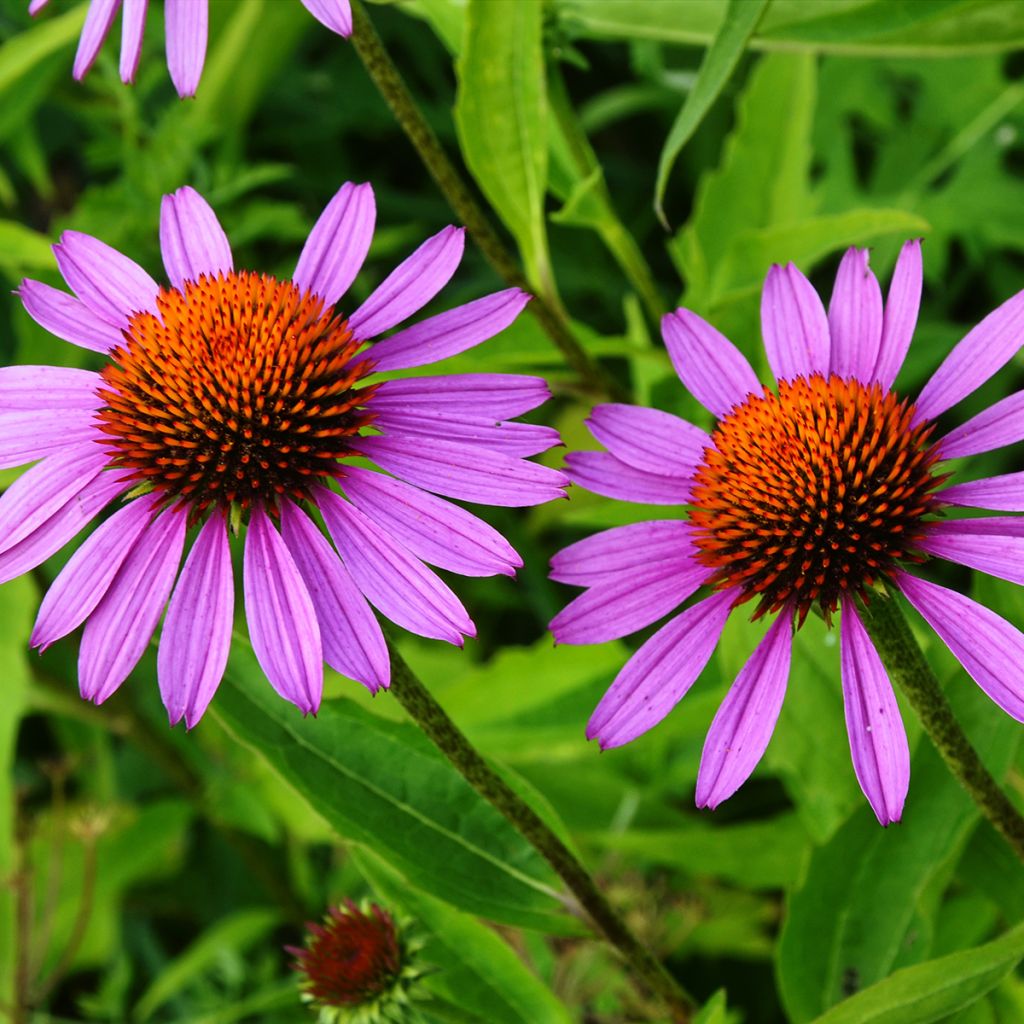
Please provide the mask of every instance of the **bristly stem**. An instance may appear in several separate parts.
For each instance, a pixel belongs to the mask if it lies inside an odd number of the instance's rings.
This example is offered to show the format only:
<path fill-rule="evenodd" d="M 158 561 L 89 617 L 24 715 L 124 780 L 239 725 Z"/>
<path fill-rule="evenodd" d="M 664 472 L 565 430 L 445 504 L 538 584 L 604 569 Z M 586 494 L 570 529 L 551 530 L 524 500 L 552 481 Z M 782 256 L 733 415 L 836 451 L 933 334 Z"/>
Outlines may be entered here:
<path fill-rule="evenodd" d="M 424 117 L 359 0 L 352 0 L 354 29 L 351 41 L 367 72 L 448 203 L 494 269 L 511 285 L 532 292 L 517 260 L 498 234 L 491 221 L 442 147 L 436 135 Z M 564 312 L 544 296 L 535 295 L 528 307 L 543 329 L 562 353 L 587 390 L 622 400 L 628 400 L 621 387 L 607 377 L 601 368 L 589 357 L 573 334 Z"/>
<path fill-rule="evenodd" d="M 948 766 L 983 814 L 1008 842 L 1020 860 L 1024 862 L 1024 817 L 1005 794 L 984 764 L 960 725 L 935 675 L 912 634 L 894 593 L 887 596 L 877 596 L 861 610 L 864 623 L 891 677 L 902 689 L 932 742 Z"/>
<path fill-rule="evenodd" d="M 692 1019 L 695 1003 L 648 948 L 636 937 L 622 918 L 613 908 L 579 860 L 527 803 L 498 775 L 471 744 L 405 662 L 391 642 L 392 677 L 390 690 L 410 716 L 475 790 L 499 810 L 543 856 L 573 894 L 594 925 L 620 954 L 637 981 L 662 999 L 671 1012 L 674 1024 L 685 1024 Z"/>

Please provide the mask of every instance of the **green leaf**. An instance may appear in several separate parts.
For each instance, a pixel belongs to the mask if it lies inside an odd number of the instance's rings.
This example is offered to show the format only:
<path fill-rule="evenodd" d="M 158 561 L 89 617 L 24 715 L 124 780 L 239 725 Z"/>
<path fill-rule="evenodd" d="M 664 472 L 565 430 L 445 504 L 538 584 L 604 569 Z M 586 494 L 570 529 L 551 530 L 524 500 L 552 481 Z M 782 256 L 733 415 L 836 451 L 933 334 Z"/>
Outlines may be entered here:
<path fill-rule="evenodd" d="M 344 699 L 325 702 L 316 718 L 301 718 L 292 706 L 281 700 L 266 682 L 250 648 L 237 638 L 215 706 L 217 715 L 236 737 L 264 758 L 288 782 L 344 837 L 371 847 L 413 883 L 461 908 L 503 923 L 559 932 L 579 930 L 578 922 L 565 915 L 555 876 L 524 838 L 467 784 L 418 730 L 406 724 L 385 721 Z"/>
<path fill-rule="evenodd" d="M 0 268 L 10 273 L 12 277 L 19 277 L 25 272 L 49 271 L 55 269 L 55 260 L 49 239 L 44 235 L 14 221 L 0 220 Z"/>
<path fill-rule="evenodd" d="M 430 933 L 421 960 L 441 969 L 429 974 L 421 983 L 441 998 L 492 1024 L 569 1024 L 573 1017 L 498 934 L 469 915 L 412 886 L 365 847 L 353 854 L 360 871 L 387 904 L 400 906 L 413 920 L 413 931 Z"/>
<path fill-rule="evenodd" d="M 539 3 L 494 3 L 487 0 L 470 0 L 467 8 L 463 44 L 457 63 L 458 81 L 455 118 L 459 141 L 466 163 L 480 187 L 517 242 L 532 286 L 549 295 L 553 289 L 543 211 L 547 177 L 548 132 L 542 33 L 543 6 Z"/>
<path fill-rule="evenodd" d="M 656 211 L 664 226 L 668 227 L 663 208 L 663 200 L 669 176 L 676 157 L 693 134 L 730 77 L 765 9 L 769 0 L 730 0 L 722 22 L 705 55 L 696 81 L 672 126 L 659 158 L 654 203 Z"/>
<path fill-rule="evenodd" d="M 82 4 L 57 17 L 46 17 L 28 29 L 14 34 L 0 46 L 0 95 L 5 103 L 17 98 L 17 93 L 22 88 L 24 80 L 53 55 L 71 47 L 79 37 L 84 22 L 87 6 Z"/>
<path fill-rule="evenodd" d="M 929 1024 L 970 1005 L 995 987 L 1024 957 L 1024 925 L 1019 925 L 992 942 L 898 971 L 891 976 L 818 1017 L 814 1024 Z"/>

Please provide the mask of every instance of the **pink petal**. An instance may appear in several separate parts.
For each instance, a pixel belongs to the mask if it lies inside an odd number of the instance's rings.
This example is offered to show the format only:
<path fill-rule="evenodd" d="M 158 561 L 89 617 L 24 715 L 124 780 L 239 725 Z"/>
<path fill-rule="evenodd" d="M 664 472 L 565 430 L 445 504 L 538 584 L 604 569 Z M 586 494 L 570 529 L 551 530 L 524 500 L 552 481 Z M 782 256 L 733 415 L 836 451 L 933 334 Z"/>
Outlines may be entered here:
<path fill-rule="evenodd" d="M 124 339 L 121 329 L 98 316 L 76 297 L 41 282 L 25 279 L 17 292 L 27 313 L 43 328 L 59 338 L 90 350 L 105 353 L 121 344 Z"/>
<path fill-rule="evenodd" d="M 1024 663 L 1024 634 L 991 610 L 956 592 L 904 573 L 895 581 L 906 597 L 946 644 L 964 668 L 992 700 L 1015 720 L 1024 721 L 1024 689 L 1021 684 L 1020 666 Z"/>
<path fill-rule="evenodd" d="M 100 375 L 88 370 L 46 365 L 19 365 L 0 368 L 0 410 L 5 413 L 44 409 L 51 412 L 92 411 L 104 404 L 95 391 L 100 382 Z"/>
<path fill-rule="evenodd" d="M 504 538 L 488 524 L 461 508 L 396 479 L 354 467 L 347 467 L 342 485 L 352 503 L 417 557 L 431 564 L 468 576 L 514 575 L 522 560 Z"/>
<path fill-rule="evenodd" d="M 121 566 L 154 516 L 155 496 L 149 495 L 126 504 L 97 528 L 75 552 L 49 588 L 42 602 L 31 637 L 31 645 L 44 650 L 57 640 L 73 631 L 87 619 L 105 595 Z"/>
<path fill-rule="evenodd" d="M 844 379 L 853 378 L 863 383 L 871 382 L 878 357 L 882 330 L 883 308 L 881 293 L 877 279 L 869 267 L 869 254 L 867 249 L 850 248 L 845 254 L 838 269 L 828 315 L 831 344 L 830 372 Z"/>
<path fill-rule="evenodd" d="M 721 418 L 752 394 L 759 395 L 764 391 L 748 361 L 728 339 L 700 317 L 686 309 L 679 309 L 661 319 L 662 334 L 675 370 L 688 390 L 716 417 Z"/>
<path fill-rule="evenodd" d="M 79 41 L 73 67 L 73 77 L 77 80 L 81 80 L 92 66 L 109 31 L 122 0 L 91 0 Z"/>
<path fill-rule="evenodd" d="M 1018 472 L 953 485 L 938 492 L 937 497 L 942 501 L 951 505 L 992 510 L 1019 512 L 1024 511 L 1024 472 Z"/>
<path fill-rule="evenodd" d="M 785 266 L 774 265 L 769 271 L 762 294 L 761 309 L 762 332 L 769 364 L 777 380 L 790 380 L 815 374 L 828 375 L 830 356 L 829 324 L 822 302 L 815 289 L 792 262 Z"/>
<path fill-rule="evenodd" d="M 119 71 L 121 80 L 126 83 L 134 83 L 142 48 L 148 0 L 124 0 L 122 16 L 122 36 Z"/>
<path fill-rule="evenodd" d="M 572 601 L 552 620 L 549 627 L 557 642 L 577 645 L 597 643 L 620 638 L 647 626 L 678 607 L 705 582 L 711 571 L 685 556 L 676 555 L 674 559 L 648 565 L 597 583 Z"/>
<path fill-rule="evenodd" d="M 904 243 L 894 270 L 885 306 L 880 347 L 873 377 L 886 390 L 890 389 L 901 369 L 917 323 L 922 287 L 921 239 L 915 239 Z"/>
<path fill-rule="evenodd" d="M 629 742 L 659 723 L 687 692 L 711 657 L 729 614 L 734 595 L 729 592 L 720 592 L 690 607 L 660 629 L 640 647 L 623 668 L 596 708 L 587 726 L 587 739 L 598 738 L 602 749 L 619 746 Z"/>
<path fill-rule="evenodd" d="M 322 693 L 323 675 L 321 638 L 314 605 L 299 570 L 280 535 L 273 527 L 265 511 L 257 507 L 252 511 L 244 549 L 243 585 L 245 609 L 251 641 L 258 660 L 271 684 L 280 696 L 296 705 L 304 714 L 318 711 Z"/>
<path fill-rule="evenodd" d="M 558 432 L 552 428 L 540 425 L 496 420 L 488 417 L 459 415 L 448 411 L 416 410 L 406 413 L 385 410 L 377 412 L 373 425 L 390 437 L 420 443 L 417 439 L 440 440 L 483 448 L 514 457 L 527 457 L 540 453 L 562 443 Z M 378 408 L 374 399 L 373 407 L 376 412 Z"/>
<path fill-rule="evenodd" d="M 941 439 L 939 443 L 943 458 L 950 459 L 987 452 L 1016 443 L 1024 438 L 1024 391 L 1018 391 L 1001 400 L 976 415 Z"/>
<path fill-rule="evenodd" d="M 92 440 L 94 443 L 101 436 L 96 427 L 92 413 L 80 410 L 60 412 L 46 408 L 40 408 L 31 412 L 26 411 L 0 412 L 0 469 L 12 468 L 58 452 L 68 447 Z"/>
<path fill-rule="evenodd" d="M 486 415 L 498 420 L 518 416 L 543 404 L 551 395 L 543 378 L 522 375 L 469 373 L 457 375 L 404 378 L 386 381 L 380 385 L 373 398 L 373 410 L 413 413 L 421 410 L 441 408 L 455 415 Z M 379 342 L 375 347 L 375 353 L 387 342 Z"/>
<path fill-rule="evenodd" d="M 79 655 L 79 683 L 82 696 L 98 704 L 103 702 L 118 688 L 138 662 L 147 647 L 172 589 L 183 551 L 187 517 L 181 509 L 168 509 L 150 524 L 122 564 L 110 587 L 88 619 L 83 634 Z"/>
<path fill-rule="evenodd" d="M 566 456 L 565 469 L 570 480 L 575 484 L 597 494 L 630 502 L 661 505 L 682 505 L 688 503 L 693 482 L 687 477 L 662 476 L 640 470 L 621 461 L 607 452 L 573 452 Z"/>
<path fill-rule="evenodd" d="M 172 727 L 184 718 L 188 728 L 194 727 L 205 712 L 223 676 L 229 655 L 234 617 L 234 580 L 226 523 L 220 515 L 213 514 L 202 527 L 189 554 L 168 606 L 158 651 L 157 671 L 161 695 Z"/>
<path fill-rule="evenodd" d="M 918 422 L 936 418 L 982 385 L 1014 356 L 1024 341 L 1024 291 L 1021 291 L 993 311 L 964 337 L 947 357 L 924 387 L 916 403 Z"/>
<path fill-rule="evenodd" d="M 910 758 L 906 734 L 892 688 L 883 664 L 857 613 L 853 601 L 843 601 L 841 616 L 841 657 L 844 706 L 853 763 L 857 779 L 879 822 L 884 826 L 900 820 L 909 784 Z"/>
<path fill-rule="evenodd" d="M 282 502 L 282 535 L 306 584 L 316 610 L 326 662 L 343 675 L 362 683 L 373 693 L 390 685 L 390 657 L 379 623 L 347 570 L 320 531 L 306 515 L 290 502 Z"/>
<path fill-rule="evenodd" d="M 751 774 L 763 755 L 773 733 L 785 696 L 791 660 L 792 636 L 792 617 L 784 612 L 777 616 L 770 629 L 744 666 L 718 710 L 706 737 L 701 759 L 696 788 L 696 806 L 713 809 L 736 792 Z"/>
<path fill-rule="evenodd" d="M 566 547 L 552 557 L 550 578 L 559 582 L 585 586 L 607 582 L 621 574 L 628 574 L 643 567 L 684 555 L 691 557 L 696 550 L 692 541 L 692 527 L 685 520 L 662 520 L 625 525 L 600 532 Z"/>
<path fill-rule="evenodd" d="M 314 17 L 324 25 L 341 36 L 346 37 L 350 36 L 352 32 L 352 16 L 349 0 L 302 0 L 303 4 Z"/>
<path fill-rule="evenodd" d="M 586 423 L 591 433 L 615 457 L 639 470 L 664 476 L 689 478 L 703 458 L 705 448 L 712 445 L 711 439 L 705 431 L 671 414 L 660 410 L 620 404 L 606 404 L 594 407 Z"/>
<path fill-rule="evenodd" d="M 230 273 L 234 267 L 229 241 L 213 210 L 202 196 L 191 187 L 184 187 L 161 199 L 160 242 L 163 260 L 170 281 L 177 289 L 182 289 L 186 281 L 198 281 L 201 275 L 213 276 Z"/>
<path fill-rule="evenodd" d="M 375 218 L 375 202 L 372 187 L 368 184 L 344 184 L 330 201 L 316 222 L 300 255 L 292 280 L 302 289 L 320 296 L 328 306 L 334 305 L 347 291 L 363 264 L 374 234 Z"/>
<path fill-rule="evenodd" d="M 332 492 L 322 489 L 317 494 L 316 499 L 338 551 L 360 590 L 385 616 L 411 632 L 462 646 L 462 634 L 475 637 L 475 627 L 458 598 L 438 577 L 359 510 Z"/>
<path fill-rule="evenodd" d="M 31 0 L 28 9 L 29 16 L 34 16 L 46 6 L 51 0 Z"/>
<path fill-rule="evenodd" d="M 933 522 L 928 524 L 928 532 L 917 545 L 927 553 L 1018 584 L 1024 584 L 1024 518 L 991 517 L 991 518 Z"/>
<path fill-rule="evenodd" d="M 402 322 L 429 302 L 448 282 L 460 263 L 464 247 L 464 229 L 449 226 L 425 242 L 393 271 L 349 318 L 349 324 L 356 338 L 371 339 Z"/>
<path fill-rule="evenodd" d="M 204 67 L 207 46 L 208 28 L 208 0 L 165 0 L 165 23 L 167 60 L 170 76 L 180 97 L 187 98 L 195 95 Z"/>
<path fill-rule="evenodd" d="M 157 312 L 156 300 L 159 289 L 156 283 L 138 264 L 98 239 L 76 231 L 64 231 L 60 242 L 53 247 L 59 268 L 67 283 L 87 307 L 100 318 L 120 329 L 128 328 L 130 314 L 140 312 Z"/>
<path fill-rule="evenodd" d="M 498 334 L 512 323 L 530 300 L 530 296 L 515 287 L 478 299 L 422 321 L 375 343 L 370 354 L 376 370 L 381 372 L 427 365 L 463 352 Z"/>
<path fill-rule="evenodd" d="M 376 436 L 359 438 L 354 446 L 390 473 L 428 491 L 472 502 L 500 506 L 522 506 L 539 504 L 563 496 L 565 477 L 555 470 L 496 452 L 445 441 L 434 441 L 427 445 L 414 440 Z"/>

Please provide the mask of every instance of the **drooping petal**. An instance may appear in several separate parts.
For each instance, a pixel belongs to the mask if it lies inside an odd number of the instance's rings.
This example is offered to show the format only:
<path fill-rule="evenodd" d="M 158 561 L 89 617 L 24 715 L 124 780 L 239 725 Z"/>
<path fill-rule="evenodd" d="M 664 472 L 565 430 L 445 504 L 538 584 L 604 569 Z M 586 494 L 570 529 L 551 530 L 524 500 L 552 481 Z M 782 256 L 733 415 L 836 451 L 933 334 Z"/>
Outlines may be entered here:
<path fill-rule="evenodd" d="M 172 727 L 184 718 L 188 729 L 196 725 L 208 706 L 224 674 L 229 654 L 234 614 L 234 581 L 226 521 L 214 513 L 202 527 L 189 554 L 168 606 L 158 651 L 157 670 L 160 692 Z"/>
<path fill-rule="evenodd" d="M 121 329 L 101 318 L 74 296 L 41 282 L 24 279 L 17 292 L 27 313 L 41 326 L 52 334 L 61 339 L 90 350 L 105 353 L 123 342 Z"/>
<path fill-rule="evenodd" d="M 101 472 L 77 494 L 72 497 L 46 520 L 23 539 L 7 548 L 0 556 L 0 583 L 5 583 L 38 566 L 58 551 L 77 534 L 115 497 L 130 486 L 117 472 Z"/>
<path fill-rule="evenodd" d="M 587 726 L 587 739 L 598 739 L 603 749 L 619 746 L 629 742 L 659 723 L 687 692 L 711 657 L 729 614 L 734 595 L 720 591 L 687 609 L 660 629 L 630 658 L 596 708 Z"/>
<path fill-rule="evenodd" d="M 321 637 L 314 605 L 305 583 L 285 543 L 262 508 L 256 507 L 252 512 L 245 543 L 243 565 L 243 584 L 245 611 L 254 652 L 269 681 L 279 695 L 297 706 L 304 714 L 318 711 L 322 694 L 323 678 Z"/>
<path fill-rule="evenodd" d="M 381 372 L 427 365 L 463 352 L 498 334 L 512 323 L 532 297 L 515 287 L 470 302 L 424 320 L 377 342 L 370 351 L 375 369 Z"/>
<path fill-rule="evenodd" d="M 1018 391 L 997 402 L 954 429 L 939 441 L 942 457 L 952 459 L 991 451 L 1016 443 L 1024 438 L 1024 391 Z"/>
<path fill-rule="evenodd" d="M 336 304 L 349 288 L 362 266 L 374 234 L 376 211 L 373 189 L 370 185 L 347 182 L 338 191 L 324 209 L 310 233 L 301 253 L 292 280 L 302 289 L 320 296 L 328 306 Z"/>
<path fill-rule="evenodd" d="M 166 50 L 169 74 L 180 98 L 193 97 L 197 90 L 204 66 L 208 39 L 208 0 L 165 0 L 165 16 Z"/>
<path fill-rule="evenodd" d="M 637 569 L 683 555 L 692 556 L 695 550 L 692 539 L 692 528 L 686 520 L 661 520 L 631 524 L 612 528 L 587 537 L 563 549 L 552 557 L 550 578 L 559 582 L 576 585 L 589 586 L 607 581 L 620 574 L 628 574 Z"/>
<path fill-rule="evenodd" d="M 780 614 L 740 672 L 718 710 L 707 734 L 702 754 L 696 788 L 696 806 L 713 809 L 736 792 L 751 774 L 763 755 L 771 738 L 784 700 L 790 667 L 792 642 L 791 616 Z"/>
<path fill-rule="evenodd" d="M 317 492 L 316 499 L 338 551 L 360 590 L 385 616 L 411 632 L 462 646 L 462 635 L 475 636 L 475 627 L 462 604 L 450 589 L 406 549 L 355 507 L 332 492 L 322 489 Z"/>
<path fill-rule="evenodd" d="M 68 447 L 101 438 L 91 412 L 80 410 L 69 411 L 53 410 L 44 407 L 33 411 L 20 410 L 0 413 L 0 469 L 12 468 L 58 452 Z"/>
<path fill-rule="evenodd" d="M 325 661 L 340 673 L 361 683 L 373 693 L 390 685 L 390 658 L 380 625 L 346 568 L 321 532 L 306 515 L 290 502 L 283 502 L 281 507 L 282 535 L 306 584 L 314 605 L 320 627 Z"/>
<path fill-rule="evenodd" d="M 828 319 L 817 291 L 792 262 L 785 266 L 773 265 L 767 276 L 762 294 L 761 309 L 762 332 L 768 361 L 776 380 L 791 380 L 816 374 L 828 375 L 830 359 L 830 340 Z"/>
<path fill-rule="evenodd" d="M 830 372 L 842 378 L 853 378 L 863 383 L 872 381 L 878 357 L 882 330 L 883 308 L 881 292 L 877 279 L 869 266 L 869 254 L 867 249 L 850 248 L 845 254 L 838 269 L 828 313 L 831 347 Z"/>
<path fill-rule="evenodd" d="M 711 439 L 705 431 L 672 414 L 655 409 L 619 404 L 603 404 L 593 408 L 587 421 L 591 433 L 616 458 L 640 470 L 661 475 L 689 478 L 702 459 L 705 447 L 711 446 Z"/>
<path fill-rule="evenodd" d="M 201 275 L 213 276 L 219 273 L 227 274 L 233 270 L 233 259 L 229 241 L 214 212 L 205 199 L 193 189 L 186 186 L 162 198 L 160 222 L 160 244 L 164 265 L 171 283 L 177 288 L 182 289 L 186 281 L 197 281 Z"/>
<path fill-rule="evenodd" d="M 557 642 L 577 645 L 599 643 L 625 636 L 649 625 L 679 606 L 707 579 L 711 571 L 687 556 L 677 556 L 673 559 L 648 565 L 595 584 L 568 604 L 551 622 L 549 627 Z"/>
<path fill-rule="evenodd" d="M 0 552 L 6 552 L 27 537 L 80 492 L 98 475 L 107 462 L 108 455 L 95 442 L 85 442 L 64 449 L 48 457 L 25 472 L 0 496 Z"/>
<path fill-rule="evenodd" d="M 691 496 L 691 479 L 658 475 L 640 470 L 621 461 L 608 452 L 573 452 L 566 456 L 565 469 L 570 480 L 575 484 L 597 494 L 630 502 L 663 505 L 686 504 Z"/>
<path fill-rule="evenodd" d="M 182 509 L 168 509 L 147 527 L 121 565 L 108 590 L 89 617 L 83 633 L 78 659 L 80 692 L 83 697 L 98 704 L 106 700 L 123 683 L 146 649 L 172 589 L 184 545 L 187 517 Z"/>
<path fill-rule="evenodd" d="M 953 485 L 937 492 L 936 497 L 946 503 L 958 506 L 991 510 L 1019 512 L 1024 511 L 1024 472 L 1018 472 Z"/>
<path fill-rule="evenodd" d="M 462 508 L 396 479 L 354 467 L 347 467 L 342 485 L 352 503 L 417 557 L 429 563 L 468 576 L 513 575 L 523 561 L 504 538 L 489 525 Z"/>
<path fill-rule="evenodd" d="M 956 592 L 903 572 L 895 582 L 909 601 L 932 627 L 965 669 L 991 699 L 1015 720 L 1024 721 L 1024 695 L 1020 667 L 1024 662 L 1024 634 L 988 608 Z"/>
<path fill-rule="evenodd" d="M 890 389 L 901 369 L 917 323 L 922 289 L 921 239 L 906 241 L 902 248 L 894 270 L 884 310 L 881 340 L 873 377 L 885 390 Z"/>
<path fill-rule="evenodd" d="M 390 473 L 433 493 L 484 504 L 515 507 L 539 504 L 564 496 L 565 478 L 561 473 L 543 466 L 499 453 L 452 442 L 434 441 L 429 446 L 412 440 L 376 436 L 359 438 L 353 445 Z"/>
<path fill-rule="evenodd" d="M 889 679 L 879 656 L 859 617 L 852 601 L 843 601 L 841 616 L 841 668 L 845 715 L 853 764 L 858 781 L 879 822 L 884 826 L 900 820 L 909 784 L 910 772 L 910 756 L 906 734 Z"/>
<path fill-rule="evenodd" d="M 461 415 L 442 410 L 416 410 L 406 413 L 387 410 L 379 411 L 374 399 L 375 418 L 373 425 L 389 436 L 406 440 L 425 439 L 430 442 L 441 440 L 483 448 L 515 457 L 526 457 L 542 453 L 562 442 L 557 430 L 542 425 L 495 420 L 487 417 Z"/>
<path fill-rule="evenodd" d="M 988 518 L 932 522 L 918 546 L 927 553 L 1018 584 L 1024 584 L 1024 518 L 992 517 Z"/>
<path fill-rule="evenodd" d="M 130 314 L 143 311 L 157 313 L 156 299 L 159 289 L 155 281 L 136 263 L 102 241 L 84 233 L 69 230 L 63 233 L 60 242 L 53 246 L 58 266 L 65 280 L 82 302 L 97 316 L 119 329 L 128 327 Z"/>
<path fill-rule="evenodd" d="M 387 277 L 349 318 L 349 325 L 356 338 L 370 339 L 402 322 L 429 302 L 448 282 L 460 263 L 464 247 L 464 228 L 449 226 L 426 241 L 395 269 Z"/>
<path fill-rule="evenodd" d="M 75 552 L 56 578 L 43 598 L 30 641 L 32 646 L 43 650 L 81 625 L 104 597 L 119 569 L 154 516 L 155 502 L 152 494 L 127 503 L 94 531 Z"/>
<path fill-rule="evenodd" d="M 43 408 L 51 412 L 92 411 L 104 404 L 95 391 L 101 379 L 99 374 L 88 370 L 44 365 L 18 365 L 0 368 L 0 409 L 3 413 L 32 411 Z"/>
<path fill-rule="evenodd" d="M 924 386 L 916 403 L 917 421 L 934 419 L 956 404 L 983 384 L 1005 364 L 1019 349 L 1024 340 L 1024 291 L 1021 291 L 998 307 L 968 333 L 955 347 Z"/>
<path fill-rule="evenodd" d="M 373 409 L 410 413 L 425 409 L 440 408 L 456 415 L 481 415 L 501 419 L 513 418 L 540 406 L 550 397 L 550 390 L 542 378 L 522 375 L 469 373 L 457 375 L 404 378 L 386 381 L 380 385 L 373 398 Z M 375 354 L 385 342 L 379 342 L 375 348 Z"/>
<path fill-rule="evenodd" d="M 122 0 L 90 0 L 89 8 L 87 12 L 73 66 L 73 77 L 77 80 L 81 80 L 92 66 L 109 31 Z"/>
<path fill-rule="evenodd" d="M 661 319 L 662 333 L 673 366 L 686 388 L 716 417 L 721 418 L 752 394 L 761 394 L 763 389 L 748 361 L 728 339 L 696 314 L 681 308 Z"/>
<path fill-rule="evenodd" d="M 352 32 L 352 16 L 349 0 L 302 0 L 303 4 L 316 19 L 331 30 L 344 37 L 350 36 Z"/>
<path fill-rule="evenodd" d="M 46 6 L 50 3 L 50 0 L 31 0 L 28 9 L 29 16 L 34 16 Z"/>
<path fill-rule="evenodd" d="M 122 34 L 119 69 L 121 80 L 127 84 L 134 83 L 141 53 L 148 4 L 148 0 L 124 0 L 122 15 Z"/>

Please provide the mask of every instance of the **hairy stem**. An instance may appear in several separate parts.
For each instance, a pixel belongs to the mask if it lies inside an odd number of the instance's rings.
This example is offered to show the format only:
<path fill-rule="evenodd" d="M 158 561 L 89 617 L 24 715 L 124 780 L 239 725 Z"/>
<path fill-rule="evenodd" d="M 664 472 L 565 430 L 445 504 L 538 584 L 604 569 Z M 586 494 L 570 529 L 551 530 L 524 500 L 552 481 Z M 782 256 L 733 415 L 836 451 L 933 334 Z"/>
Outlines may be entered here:
<path fill-rule="evenodd" d="M 543 856 L 563 881 L 599 931 L 620 954 L 636 980 L 663 1000 L 676 1024 L 684 1024 L 691 1019 L 695 1003 L 648 948 L 636 937 L 622 918 L 613 908 L 579 860 L 534 811 L 491 767 L 470 743 L 405 662 L 392 643 L 391 648 L 392 670 L 391 692 L 417 724 L 472 786 L 510 821 L 513 825 Z"/>
<path fill-rule="evenodd" d="M 984 764 L 960 725 L 936 677 L 912 634 L 894 593 L 887 597 L 877 597 L 861 610 L 863 621 L 891 677 L 901 688 L 913 707 L 930 739 L 948 766 L 983 814 L 1006 840 L 1020 859 L 1024 862 L 1024 818 L 1002 790 Z"/>
<path fill-rule="evenodd" d="M 532 291 L 514 255 L 505 244 L 459 172 L 447 156 L 436 135 L 425 119 L 359 0 L 352 0 L 354 27 L 352 43 L 367 72 L 448 203 L 496 272 L 512 286 Z M 588 390 L 622 400 L 626 397 L 618 384 L 608 379 L 602 370 L 585 352 L 573 334 L 564 311 L 546 296 L 536 296 L 528 307 Z"/>

